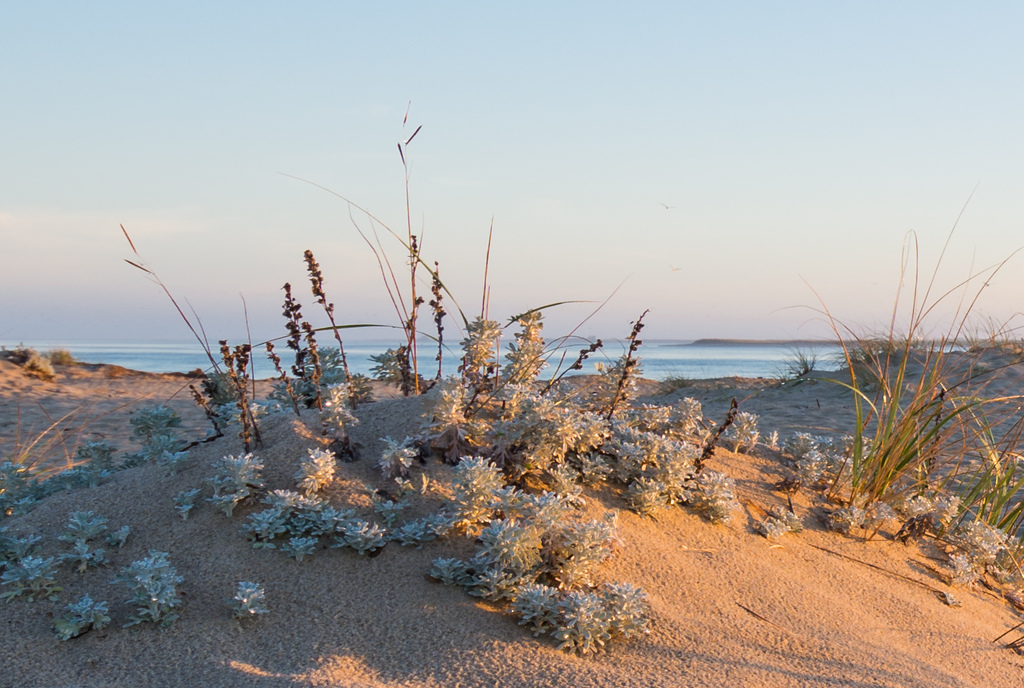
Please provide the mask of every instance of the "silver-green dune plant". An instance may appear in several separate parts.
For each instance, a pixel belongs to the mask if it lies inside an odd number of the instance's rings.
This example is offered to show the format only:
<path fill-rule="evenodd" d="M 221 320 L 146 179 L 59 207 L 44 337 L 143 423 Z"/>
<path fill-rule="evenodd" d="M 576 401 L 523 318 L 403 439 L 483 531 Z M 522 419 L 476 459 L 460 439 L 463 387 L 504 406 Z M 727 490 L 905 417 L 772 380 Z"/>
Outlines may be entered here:
<path fill-rule="evenodd" d="M 793 512 L 780 505 L 774 505 L 766 517 L 757 527 L 757 531 L 772 541 L 777 541 L 785 534 L 791 532 L 797 534 L 801 533 L 803 529 L 802 520 Z"/>
<path fill-rule="evenodd" d="M 90 630 L 100 630 L 106 627 L 111 621 L 109 616 L 106 602 L 94 602 L 89 595 L 85 594 L 77 602 L 69 604 L 66 608 L 71 614 L 54 619 L 54 631 L 58 638 L 65 641 L 79 636 Z"/>
<path fill-rule="evenodd" d="M 82 443 L 76 448 L 76 463 L 82 464 L 83 468 L 94 474 L 96 484 L 101 479 L 116 469 L 113 456 L 117 448 L 107 441 L 91 441 Z"/>
<path fill-rule="evenodd" d="M 813 450 L 818 450 L 818 439 L 809 433 L 801 432 L 797 432 L 783 442 L 782 449 L 792 462 L 797 462 L 803 459 Z"/>
<path fill-rule="evenodd" d="M 30 555 L 13 562 L 8 562 L 0 579 L 0 585 L 12 587 L 0 594 L 0 598 L 9 601 L 24 597 L 30 601 L 44 598 L 57 601 L 57 594 L 64 589 L 56 583 L 55 558 L 44 558 Z"/>
<path fill-rule="evenodd" d="M 105 536 L 106 542 L 111 546 L 119 549 L 123 547 L 127 540 L 131 532 L 131 528 L 129 526 L 125 525 L 114 531 L 108 532 Z"/>
<path fill-rule="evenodd" d="M 180 427 L 182 421 L 178 413 L 169 407 L 159 405 L 154 407 L 144 407 L 134 412 L 130 420 L 133 430 L 133 437 L 143 445 L 138 452 L 126 454 L 123 460 L 123 467 L 132 467 L 142 465 L 150 461 L 155 461 L 174 470 L 188 457 L 180 452 L 186 443 L 177 435 L 176 428 Z"/>
<path fill-rule="evenodd" d="M 533 382 L 546 365 L 546 360 L 548 353 L 542 334 L 543 325 L 541 311 L 533 310 L 517 316 L 512 320 L 522 328 L 514 336 L 514 342 L 509 345 L 509 351 L 505 356 L 506 364 L 502 369 L 502 379 L 509 384 L 522 384 Z"/>
<path fill-rule="evenodd" d="M 133 430 L 133 437 L 145 443 L 151 441 L 154 437 L 163 436 L 174 436 L 176 428 L 180 427 L 182 421 L 178 413 L 169 407 L 158 405 L 159 406 L 141 408 L 133 414 L 130 420 Z"/>
<path fill-rule="evenodd" d="M 7 565 L 14 563 L 26 557 L 37 553 L 40 547 L 41 537 L 29 534 L 24 536 L 9 535 L 7 527 L 0 527 L 0 569 Z"/>
<path fill-rule="evenodd" d="M 449 378 L 438 383 L 431 392 L 433 404 L 426 433 L 426 439 L 430 447 L 441 455 L 446 463 L 457 464 L 463 456 L 471 455 L 475 447 L 470 439 L 470 423 L 467 413 L 470 397 L 461 381 L 456 378 Z"/>
<path fill-rule="evenodd" d="M 442 512 L 427 515 L 422 518 L 407 522 L 390 530 L 391 540 L 398 542 L 403 546 L 413 546 L 419 550 L 427 542 L 448 535 L 451 531 L 453 526 L 451 518 L 448 514 Z"/>
<path fill-rule="evenodd" d="M 309 449 L 307 457 L 302 458 L 299 469 L 294 476 L 298 487 L 307 494 L 318 492 L 330 485 L 335 476 L 335 458 L 332 453 L 319 449 Z"/>
<path fill-rule="evenodd" d="M 390 528 L 409 505 L 408 501 L 404 499 L 392 499 L 383 497 L 375 491 L 372 491 L 371 496 L 375 513 L 384 519 L 386 527 Z"/>
<path fill-rule="evenodd" d="M 275 490 L 267 495 L 264 501 L 268 508 L 250 514 L 241 529 L 255 549 L 279 549 L 300 561 L 311 556 L 318 547 L 351 547 L 361 554 L 371 553 L 385 546 L 388 540 L 388 532 L 377 524 L 356 518 L 353 510 L 337 509 L 315 495 L 305 496 L 289 490 Z"/>
<path fill-rule="evenodd" d="M 230 602 L 234 619 L 254 619 L 270 612 L 266 605 L 265 592 L 263 586 L 254 582 L 242 581 L 237 584 L 236 594 Z"/>
<path fill-rule="evenodd" d="M 124 567 L 112 583 L 125 583 L 130 589 L 133 597 L 127 603 L 136 605 L 136 613 L 125 626 L 126 627 L 146 622 L 158 623 L 162 626 L 167 626 L 177 619 L 178 615 L 175 609 L 180 605 L 180 595 L 176 586 L 184 580 L 169 562 L 167 553 L 151 550 L 147 558 L 133 562 L 130 566 Z"/>
<path fill-rule="evenodd" d="M 324 426 L 328 428 L 330 433 L 340 437 L 346 436 L 349 428 L 358 424 L 358 419 L 353 415 L 354 405 L 353 399 L 360 399 L 362 395 L 355 391 L 351 383 L 338 383 L 334 384 L 324 385 L 322 392 L 322 405 L 321 420 Z M 330 373 L 332 369 L 328 368 L 325 372 Z M 322 351 L 335 351 L 332 349 L 326 349 Z"/>
<path fill-rule="evenodd" d="M 24 500 L 28 500 L 30 504 L 38 500 L 31 495 L 38 484 L 30 467 L 20 462 L 5 461 L 0 466 L 0 514 L 10 516 L 24 510 Z"/>
<path fill-rule="evenodd" d="M 231 455 L 225 456 L 214 464 L 218 472 L 209 481 L 213 487 L 213 494 L 208 500 L 222 509 L 227 516 L 231 516 L 235 507 L 244 501 L 253 499 L 264 485 L 261 475 L 263 463 L 251 453 L 237 457 Z"/>
<path fill-rule="evenodd" d="M 570 592 L 560 599 L 557 605 L 557 617 L 551 635 L 560 642 L 559 649 L 586 655 L 603 647 L 605 643 L 615 637 L 631 638 L 649 632 L 648 606 L 645 592 L 628 584 L 607 584 L 598 592 Z"/>
<path fill-rule="evenodd" d="M 463 351 L 462 363 L 459 367 L 463 382 L 472 393 L 477 394 L 488 391 L 497 383 L 497 365 L 496 358 L 501 332 L 500 323 L 481 317 L 476 317 L 467 327 L 466 337 L 461 344 Z"/>
<path fill-rule="evenodd" d="M 406 478 L 409 474 L 409 469 L 417 457 L 417 451 L 412 447 L 410 438 L 406 438 L 403 442 L 399 443 L 389 437 L 382 438 L 385 447 L 378 461 L 378 466 L 386 479 Z"/>
<path fill-rule="evenodd" d="M 586 592 L 595 585 L 595 567 L 608 558 L 616 541 L 614 518 L 595 521 L 582 521 L 570 515 L 574 510 L 569 499 L 551 492 L 531 496 L 512 487 L 491 487 L 490 500 L 467 500 L 465 494 L 489 482 L 494 475 L 481 461 L 467 458 L 455 470 L 462 469 L 461 485 L 444 509 L 458 522 L 489 520 L 478 533 L 476 554 L 467 561 L 448 558 L 436 558 L 429 576 L 443 583 L 461 586 L 470 594 L 495 602 L 505 601 L 535 635 L 551 633 L 564 649 L 580 653 L 592 652 L 616 634 L 627 637 L 646 630 L 648 612 L 642 591 L 628 586 L 607 586 L 602 593 Z M 467 501 L 475 506 L 476 519 L 465 519 Z M 504 516 L 490 518 L 496 512 Z"/>
<path fill-rule="evenodd" d="M 734 443 L 734 451 L 738 453 L 751 451 L 757 445 L 760 435 L 757 425 L 758 416 L 747 412 L 738 412 L 733 423 L 729 429 L 730 435 Z"/>
<path fill-rule="evenodd" d="M 281 549 L 284 553 L 300 562 L 307 557 L 312 557 L 318 542 L 317 538 L 305 536 L 291 537 Z"/>
<path fill-rule="evenodd" d="M 9 449 L 5 460 L 0 463 L 0 517 L 21 515 L 30 511 L 43 499 L 61 491 L 97 485 L 115 469 L 111 458 L 114 448 L 106 443 L 81 443 L 73 454 L 73 445 L 67 441 L 68 422 L 76 415 L 76 410 L 53 422 L 44 430 L 25 441 L 16 438 L 13 449 Z M 58 457 L 72 468 L 56 471 L 51 468 Z M 86 421 L 78 430 L 82 431 L 90 421 Z"/>
<path fill-rule="evenodd" d="M 471 531 L 477 528 L 479 524 L 490 519 L 500 502 L 497 496 L 506 485 L 499 469 L 482 457 L 465 457 L 453 470 L 452 498 L 450 504 L 455 528 L 464 531 Z"/>
<path fill-rule="evenodd" d="M 387 543 L 387 531 L 376 524 L 356 518 L 351 518 L 340 525 L 338 534 L 335 538 L 335 544 L 331 546 L 336 548 L 349 547 L 356 550 L 360 555 L 371 553 L 384 547 Z"/>
<path fill-rule="evenodd" d="M 556 588 L 546 585 L 534 583 L 527 583 L 518 590 L 511 606 L 513 613 L 520 618 L 519 625 L 527 625 L 535 637 L 545 634 L 554 629 L 558 620 L 558 610 L 559 592 Z M 436 568 L 440 562 L 443 567 L 447 563 L 439 559 L 435 564 Z M 453 584 L 457 581 L 444 580 L 449 584 Z"/>
<path fill-rule="evenodd" d="M 108 563 L 104 549 L 98 549 L 92 550 L 87 542 L 80 540 L 73 543 L 73 552 L 60 554 L 58 557 L 61 563 L 67 562 L 76 565 L 78 573 L 83 573 L 90 567 L 97 567 Z"/>
<path fill-rule="evenodd" d="M 175 510 L 181 515 L 183 520 L 187 520 L 190 513 L 195 507 L 195 503 L 201 492 L 200 488 L 196 488 L 189 490 L 184 490 L 178 493 L 174 498 L 175 506 Z"/>
<path fill-rule="evenodd" d="M 288 518 L 283 508 L 278 506 L 261 511 L 254 512 L 248 516 L 246 523 L 241 528 L 251 542 L 254 549 L 274 549 L 278 546 L 272 540 L 288 531 Z"/>
<path fill-rule="evenodd" d="M 733 480 L 723 474 L 708 470 L 704 470 L 696 480 L 697 488 L 693 498 L 693 506 L 704 514 L 714 523 L 724 523 L 731 520 L 732 512 L 739 507 L 735 494 L 735 485 Z"/>
<path fill-rule="evenodd" d="M 66 542 L 88 542 L 98 537 L 108 530 L 106 517 L 96 515 L 93 511 L 71 513 L 65 531 L 57 538 Z"/>

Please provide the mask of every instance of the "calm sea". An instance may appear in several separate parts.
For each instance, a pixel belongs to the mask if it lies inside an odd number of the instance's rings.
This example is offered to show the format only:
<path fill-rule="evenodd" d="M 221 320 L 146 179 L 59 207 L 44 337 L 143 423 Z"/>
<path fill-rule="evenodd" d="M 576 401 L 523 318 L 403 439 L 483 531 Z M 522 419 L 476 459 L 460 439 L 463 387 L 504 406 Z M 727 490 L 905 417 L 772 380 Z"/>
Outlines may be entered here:
<path fill-rule="evenodd" d="M 825 343 L 791 342 L 739 342 L 716 340 L 645 340 L 639 351 L 643 377 L 654 379 L 677 377 L 693 379 L 738 376 L 745 377 L 776 377 L 785 373 L 798 352 L 815 356 L 818 370 L 836 370 L 838 347 Z M 209 369 L 210 362 L 201 348 L 194 342 L 121 343 L 77 341 L 32 341 L 23 344 L 42 351 L 60 348 L 69 350 L 78 360 L 91 363 L 107 363 L 148 372 L 186 372 L 198 368 Z M 345 342 L 346 353 L 351 371 L 368 374 L 374 364 L 370 357 L 398 344 L 393 341 Z M 593 361 L 611 361 L 625 353 L 624 342 L 606 340 L 604 349 L 591 356 L 582 372 L 593 372 Z M 421 373 L 430 378 L 436 373 L 436 345 L 428 341 L 420 344 Z M 256 371 L 258 378 L 275 375 L 272 365 L 263 355 L 256 355 Z M 454 351 L 445 353 L 443 372 L 448 375 L 455 372 L 458 362 Z M 566 348 L 564 365 L 568 366 L 575 358 L 580 348 L 578 344 Z M 559 364 L 561 352 L 549 359 L 549 371 Z M 288 351 L 281 344 L 276 348 L 285 362 L 289 362 Z M 23 343 L 0 341 L 0 347 L 13 348 Z"/>

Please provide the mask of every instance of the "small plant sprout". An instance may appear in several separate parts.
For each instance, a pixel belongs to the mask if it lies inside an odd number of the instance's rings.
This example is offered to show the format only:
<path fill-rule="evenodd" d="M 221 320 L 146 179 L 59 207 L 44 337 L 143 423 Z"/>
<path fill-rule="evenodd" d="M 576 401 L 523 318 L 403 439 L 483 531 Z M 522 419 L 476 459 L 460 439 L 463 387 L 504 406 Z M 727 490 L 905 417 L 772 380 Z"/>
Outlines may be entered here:
<path fill-rule="evenodd" d="M 107 534 L 105 538 L 109 545 L 118 549 L 122 548 L 131 532 L 131 528 L 127 525 Z"/>
<path fill-rule="evenodd" d="M 573 591 L 565 595 L 558 604 L 559 618 L 558 626 L 551 634 L 561 642 L 559 649 L 580 654 L 586 654 L 600 649 L 611 636 L 611 620 L 603 600 L 598 594 Z"/>
<path fill-rule="evenodd" d="M 968 555 L 963 553 L 957 553 L 950 557 L 950 565 L 953 571 L 949 582 L 953 585 L 967 587 L 975 584 L 980 579 L 981 573 L 978 568 Z"/>
<path fill-rule="evenodd" d="M 271 540 L 287 531 L 287 518 L 282 507 L 277 506 L 261 511 L 251 513 L 242 528 L 254 549 L 275 549 L 276 545 Z"/>
<path fill-rule="evenodd" d="M 495 377 L 496 369 L 495 355 L 501 334 L 501 329 L 499 323 L 480 317 L 469 323 L 466 330 L 467 336 L 461 343 L 463 354 L 462 363 L 459 368 L 464 380 L 469 387 L 478 390 L 486 390 L 490 380 Z"/>
<path fill-rule="evenodd" d="M 282 547 L 283 552 L 301 562 L 304 558 L 313 556 L 316 545 L 318 541 L 315 537 L 293 537 L 289 539 L 287 544 Z"/>
<path fill-rule="evenodd" d="M 179 595 L 176 586 L 184 580 L 169 563 L 167 553 L 150 550 L 148 558 L 133 562 L 130 566 L 124 567 L 113 583 L 125 583 L 132 590 L 132 597 L 127 603 L 137 605 L 136 613 L 124 627 L 128 627 L 145 622 L 159 623 L 162 627 L 170 624 L 179 617 L 174 610 L 180 603 Z"/>
<path fill-rule="evenodd" d="M 546 365 L 544 340 L 541 332 L 543 328 L 542 315 L 540 311 L 529 311 L 512 319 L 519 324 L 522 330 L 514 335 L 516 341 L 509 344 L 509 352 L 505 357 L 507 363 L 502 372 L 503 379 L 510 384 L 524 384 L 534 381 L 540 372 Z"/>
<path fill-rule="evenodd" d="M 640 476 L 629 485 L 626 497 L 627 503 L 631 509 L 641 516 L 653 517 L 660 510 L 669 506 L 665 494 L 666 488 L 663 483 L 647 476 Z"/>
<path fill-rule="evenodd" d="M 88 567 L 97 567 L 107 562 L 104 549 L 90 550 L 89 545 L 85 540 L 79 540 L 74 543 L 74 552 L 62 554 L 58 557 L 61 562 L 69 562 L 77 565 L 77 572 L 84 573 Z"/>
<path fill-rule="evenodd" d="M 113 455 L 116 449 L 115 446 L 105 441 L 92 441 L 80 444 L 76 450 L 76 460 L 80 462 L 86 462 L 91 469 L 98 471 L 112 471 L 114 468 Z"/>
<path fill-rule="evenodd" d="M 479 537 L 480 549 L 477 555 L 477 562 L 503 570 L 510 570 L 517 573 L 526 573 L 541 563 L 541 535 L 535 528 L 521 524 L 514 519 L 494 519 L 483 529 Z"/>
<path fill-rule="evenodd" d="M 588 487 L 595 487 L 605 482 L 611 473 L 611 468 L 605 458 L 594 452 L 588 452 L 579 457 L 580 467 L 580 473 L 583 483 Z"/>
<path fill-rule="evenodd" d="M 469 566 L 467 562 L 454 558 L 435 558 L 432 563 L 432 568 L 428 574 L 428 578 L 446 585 L 469 585 L 472 581 L 472 576 L 468 573 Z"/>
<path fill-rule="evenodd" d="M 731 428 L 731 433 L 734 444 L 734 451 L 738 453 L 751 451 L 757 445 L 760 435 L 757 426 L 758 417 L 753 414 L 745 412 L 738 412 L 736 416 Z"/>
<path fill-rule="evenodd" d="M 7 564 L 6 569 L 0 578 L 0 584 L 13 586 L 12 588 L 0 594 L 0 598 L 10 601 L 25 595 L 29 601 L 45 598 L 56 601 L 57 594 L 64 589 L 57 584 L 53 557 L 45 559 L 34 556 L 26 556 L 19 561 Z"/>
<path fill-rule="evenodd" d="M 535 637 L 546 633 L 553 629 L 557 621 L 557 615 L 558 593 L 557 589 L 541 584 L 531 583 L 525 585 L 518 591 L 512 604 L 513 612 L 520 617 L 519 625 L 527 625 Z"/>
<path fill-rule="evenodd" d="M 341 526 L 340 534 L 335 538 L 336 544 L 332 547 L 351 547 L 361 554 L 375 551 L 385 546 L 387 542 L 385 537 L 386 531 L 379 526 L 359 519 L 351 519 Z"/>
<path fill-rule="evenodd" d="M 814 437 L 808 433 L 798 432 L 784 442 L 782 447 L 783 451 L 789 455 L 794 462 L 799 461 L 807 456 L 810 451 L 818 449 L 818 444 Z"/>
<path fill-rule="evenodd" d="M 408 522 L 397 528 L 391 532 L 391 539 L 398 542 L 403 546 L 415 546 L 418 550 L 425 543 L 435 539 L 444 533 L 447 527 L 450 527 L 450 521 L 442 514 L 436 514 Z"/>
<path fill-rule="evenodd" d="M 354 397 L 351 384 L 339 383 L 325 388 L 322 393 L 323 409 L 321 419 L 324 426 L 336 436 L 344 436 L 347 432 L 347 428 L 357 425 L 359 421 L 351 412 L 352 401 Z"/>
<path fill-rule="evenodd" d="M 0 570 L 8 563 L 15 563 L 27 556 L 35 554 L 39 548 L 38 544 L 41 540 L 40 536 L 30 535 L 20 537 L 6 534 L 8 528 L 4 527 L 0 527 Z"/>
<path fill-rule="evenodd" d="M 67 542 L 88 542 L 96 538 L 108 529 L 106 518 L 95 514 L 91 511 L 72 512 L 65 530 L 58 539 Z"/>
<path fill-rule="evenodd" d="M 454 469 L 453 495 L 451 504 L 455 517 L 455 527 L 462 530 L 473 528 L 477 524 L 490 518 L 497 504 L 495 493 L 504 487 L 504 481 L 499 469 L 480 457 L 466 457 Z"/>
<path fill-rule="evenodd" d="M 862 528 L 866 515 L 865 510 L 854 506 L 840 508 L 834 511 L 828 516 L 828 520 L 826 524 L 829 529 L 848 536 L 853 528 Z"/>
<path fill-rule="evenodd" d="M 803 524 L 801 519 L 792 512 L 780 505 L 772 507 L 767 517 L 757 527 L 758 532 L 770 540 L 775 541 L 781 538 L 786 532 L 799 533 L 803 531 Z"/>
<path fill-rule="evenodd" d="M 697 485 L 698 489 L 694 497 L 693 506 L 703 513 L 714 523 L 726 523 L 731 519 L 732 511 L 739 506 L 735 496 L 735 485 L 733 480 L 723 474 L 712 471 L 706 470 L 697 478 Z"/>
<path fill-rule="evenodd" d="M 307 494 L 315 493 L 325 488 L 334 480 L 335 472 L 335 459 L 332 453 L 319 449 L 308 449 L 308 457 L 303 458 L 299 469 L 294 476 L 298 487 Z"/>
<path fill-rule="evenodd" d="M 142 408 L 136 411 L 130 420 L 133 430 L 133 436 L 137 439 L 147 442 L 156 436 L 166 436 L 174 434 L 174 429 L 181 425 L 181 419 L 176 411 L 168 407 L 160 405 L 160 406 Z"/>
<path fill-rule="evenodd" d="M 410 446 L 410 439 L 406 438 L 401 444 L 388 437 L 384 437 L 385 448 L 378 462 L 378 466 L 387 479 L 408 477 L 409 469 L 417 456 L 417 451 Z"/>
<path fill-rule="evenodd" d="M 232 455 L 224 457 L 215 464 L 219 472 L 210 480 L 214 489 L 214 495 L 208 499 L 222 509 L 227 516 L 231 516 L 235 507 L 242 501 L 252 498 L 256 491 L 261 490 L 264 484 L 261 475 L 264 464 L 250 453 L 236 458 Z"/>
<path fill-rule="evenodd" d="M 183 520 L 187 520 L 189 514 L 195 506 L 195 502 L 200 493 L 199 487 L 194 489 L 180 492 L 174 497 L 175 505 L 175 509 L 181 515 Z"/>
<path fill-rule="evenodd" d="M 85 594 L 77 602 L 69 604 L 66 608 L 71 614 L 54 620 L 54 630 L 58 638 L 65 641 L 79 636 L 90 630 L 100 630 L 106 627 L 110 620 L 106 602 L 94 602 L 89 595 Z"/>
<path fill-rule="evenodd" d="M 649 606 L 646 593 L 642 589 L 627 583 L 607 583 L 602 590 L 601 594 L 606 608 L 612 636 L 621 636 L 625 638 L 629 638 L 650 632 Z"/>
<path fill-rule="evenodd" d="M 384 519 L 386 527 L 390 528 L 409 504 L 406 500 L 399 500 L 383 499 L 374 492 L 372 499 L 374 507 L 374 511 Z"/>
<path fill-rule="evenodd" d="M 269 613 L 269 609 L 266 607 L 265 592 L 263 586 L 257 583 L 243 581 L 238 583 L 236 593 L 231 602 L 233 617 L 237 619 L 257 618 L 261 615 Z"/>

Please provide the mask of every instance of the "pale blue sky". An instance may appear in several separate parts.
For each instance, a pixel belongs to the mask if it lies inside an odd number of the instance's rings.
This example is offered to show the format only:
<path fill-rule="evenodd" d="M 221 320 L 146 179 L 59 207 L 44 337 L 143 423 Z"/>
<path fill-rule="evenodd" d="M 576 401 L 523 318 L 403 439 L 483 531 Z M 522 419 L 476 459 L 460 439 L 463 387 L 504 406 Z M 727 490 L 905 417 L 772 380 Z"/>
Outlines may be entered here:
<path fill-rule="evenodd" d="M 616 297 L 582 331 L 607 337 L 624 336 L 636 314 L 649 307 L 647 337 L 801 337 L 822 333 L 801 305 L 815 305 L 811 284 L 841 318 L 871 326 L 885 320 L 891 305 L 904 235 L 917 230 L 928 264 L 976 184 L 947 265 L 946 285 L 1024 245 L 1024 11 L 1019 3 L 867 2 L 545 3 L 227 3 L 0 2 L 0 340 L 185 338 L 189 335 L 159 291 L 121 260 L 131 255 L 117 225 L 125 224 L 152 268 L 200 313 L 211 337 L 241 337 L 243 293 L 257 339 L 280 334 L 280 285 L 303 282 L 302 250 L 312 248 L 323 265 L 329 294 L 344 321 L 394 322 L 371 255 L 352 228 L 344 202 L 278 173 L 302 176 L 352 198 L 398 229 L 404 226 L 402 170 L 396 149 L 406 105 L 412 100 L 409 128 L 424 127 L 410 147 L 414 226 L 426 228 L 425 258 L 434 259 L 467 312 L 478 308 L 487 230 L 494 217 L 491 315 L 500 318 L 536 305 L 566 299 L 602 300 L 625 280 Z M 1003 319 L 1020 308 L 1024 285 L 1021 257 L 996 278 L 980 310 Z M 552 311 L 548 333 L 559 334 L 586 315 L 589 306 Z"/>

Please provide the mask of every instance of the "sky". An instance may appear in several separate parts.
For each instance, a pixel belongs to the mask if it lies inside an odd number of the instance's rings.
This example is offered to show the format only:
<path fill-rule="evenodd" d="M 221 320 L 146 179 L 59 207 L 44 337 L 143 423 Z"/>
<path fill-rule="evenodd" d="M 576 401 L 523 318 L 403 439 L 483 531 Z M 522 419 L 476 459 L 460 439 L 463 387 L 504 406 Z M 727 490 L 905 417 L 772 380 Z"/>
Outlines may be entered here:
<path fill-rule="evenodd" d="M 499 320 L 554 301 L 578 301 L 547 310 L 547 333 L 624 337 L 644 309 L 647 338 L 800 338 L 827 335 L 821 305 L 853 328 L 885 327 L 900 283 L 901 256 L 909 236 L 915 236 L 925 283 L 953 226 L 957 225 L 936 280 L 939 291 L 1011 256 L 1024 242 L 1024 5 L 1011 2 L 664 2 L 370 3 L 326 2 L 0 2 L 0 341 L 185 340 L 190 334 L 161 289 L 123 259 L 136 259 L 119 226 L 127 228 L 141 257 L 186 310 L 194 309 L 211 339 L 246 337 L 264 340 L 283 334 L 281 285 L 291 281 L 315 324 L 321 323 L 305 281 L 303 250 L 312 249 L 321 266 L 340 323 L 398 323 L 377 264 L 356 228 L 371 229 L 367 216 L 320 186 L 351 200 L 403 236 L 407 230 L 405 174 L 397 145 L 423 126 L 407 147 L 411 227 L 468 318 L 480 313 L 486 264 L 490 317 Z M 974 313 L 978 322 L 1006 322 L 1021 308 L 1024 274 L 1019 255 L 990 280 Z M 402 267 L 401 246 L 377 226 L 395 268 Z M 393 330 L 358 330 L 350 336 L 389 338 Z"/>

